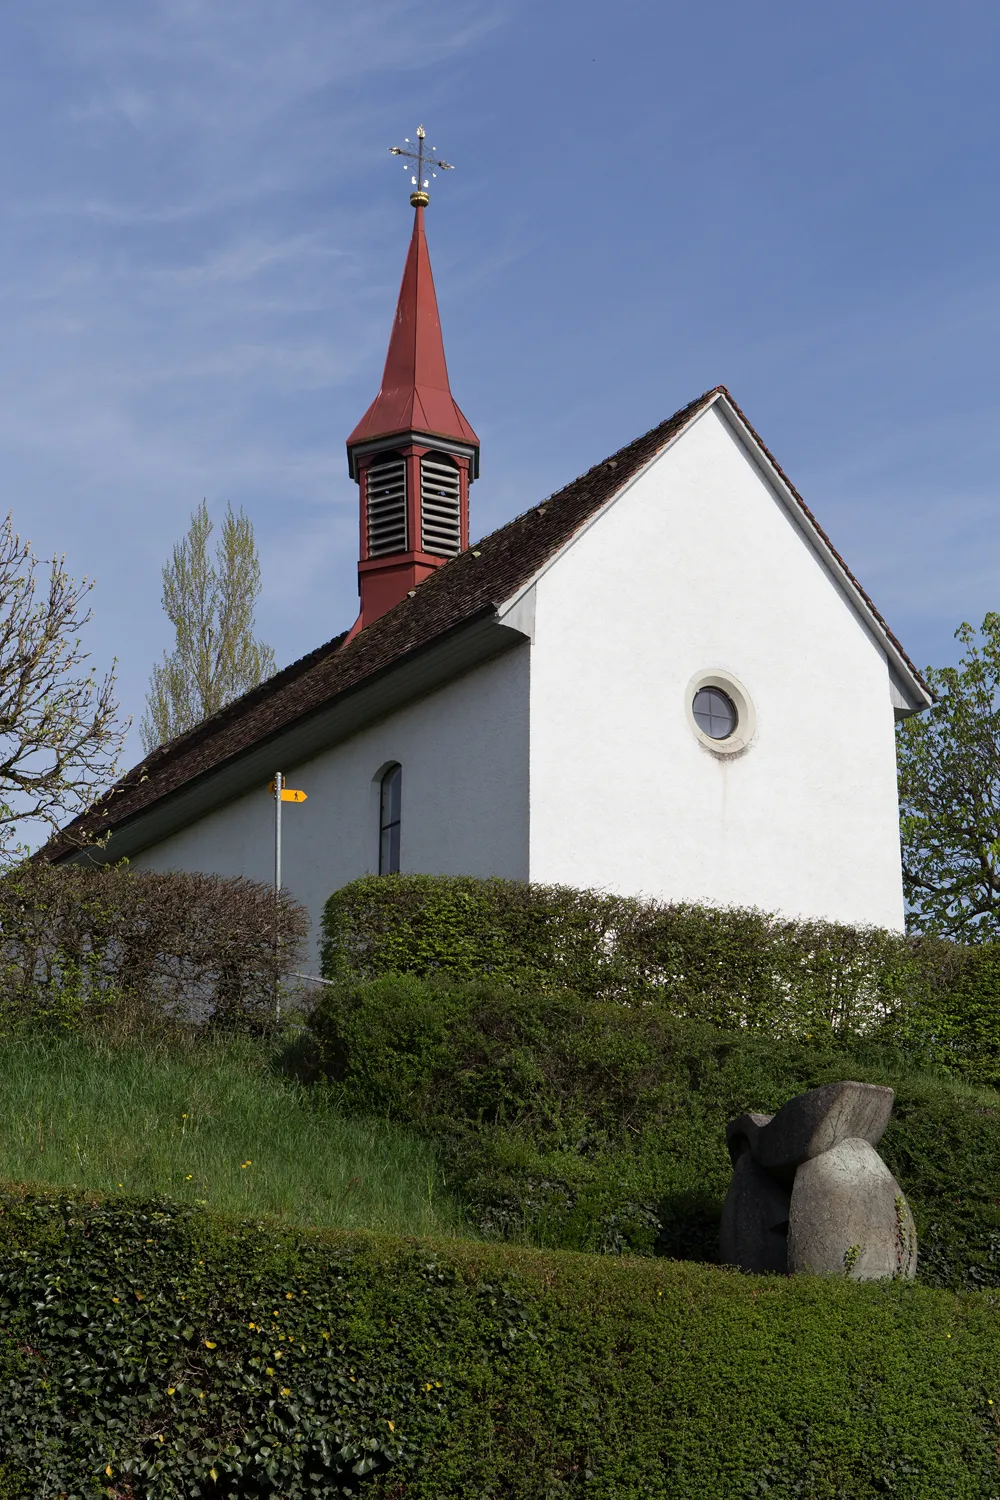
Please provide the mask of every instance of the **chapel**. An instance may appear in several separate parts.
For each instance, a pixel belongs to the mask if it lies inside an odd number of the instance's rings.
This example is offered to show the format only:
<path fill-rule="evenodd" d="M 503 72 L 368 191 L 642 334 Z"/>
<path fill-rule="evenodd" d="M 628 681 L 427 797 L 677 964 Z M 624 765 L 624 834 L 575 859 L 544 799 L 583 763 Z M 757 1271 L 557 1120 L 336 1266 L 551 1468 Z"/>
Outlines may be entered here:
<path fill-rule="evenodd" d="M 894 722 L 931 704 L 927 685 L 800 495 L 724 386 L 707 392 L 490 535 L 470 543 L 470 492 L 480 473 L 480 441 L 452 394 L 424 224 L 428 196 L 418 182 L 411 235 L 380 389 L 347 441 L 347 466 L 359 489 L 358 617 L 338 635 L 141 761 L 91 812 L 67 827 L 43 852 L 50 860 L 129 861 L 137 869 L 202 871 L 274 879 L 275 777 L 307 793 L 308 803 L 283 811 L 281 879 L 317 922 L 331 891 L 365 873 L 418 872 L 497 876 L 903 929 Z"/>

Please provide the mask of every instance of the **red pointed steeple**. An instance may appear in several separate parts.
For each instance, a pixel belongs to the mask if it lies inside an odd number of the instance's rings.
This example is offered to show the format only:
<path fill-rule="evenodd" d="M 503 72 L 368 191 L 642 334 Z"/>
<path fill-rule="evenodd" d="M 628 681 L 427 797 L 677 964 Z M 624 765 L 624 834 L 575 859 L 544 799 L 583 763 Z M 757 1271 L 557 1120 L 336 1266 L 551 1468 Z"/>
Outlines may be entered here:
<path fill-rule="evenodd" d="M 447 369 L 440 320 L 424 226 L 424 206 L 418 203 L 380 390 L 366 413 L 347 440 L 348 450 L 373 439 L 410 431 L 457 440 L 478 450 L 478 438 L 452 396 Z"/>
<path fill-rule="evenodd" d="M 432 572 L 469 545 L 468 504 L 469 484 L 478 476 L 479 440 L 451 394 L 437 302 L 422 218 L 428 197 L 418 177 L 419 189 L 411 195 L 415 219 L 380 391 L 347 441 L 349 470 L 359 484 L 361 536 L 358 576 L 361 612 L 349 638 L 398 603 Z"/>

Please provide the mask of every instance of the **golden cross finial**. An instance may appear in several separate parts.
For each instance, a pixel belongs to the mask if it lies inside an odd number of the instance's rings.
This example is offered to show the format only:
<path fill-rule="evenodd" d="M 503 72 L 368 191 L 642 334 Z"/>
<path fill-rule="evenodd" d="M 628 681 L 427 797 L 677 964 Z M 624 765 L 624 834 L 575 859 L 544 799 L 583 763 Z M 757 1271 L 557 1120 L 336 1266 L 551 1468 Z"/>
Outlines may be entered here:
<path fill-rule="evenodd" d="M 437 148 L 431 147 L 426 152 L 424 144 L 426 133 L 424 128 L 421 124 L 417 129 L 417 150 L 409 149 L 413 144 L 406 137 L 405 146 L 389 148 L 390 154 L 411 159 L 417 164 L 415 170 L 404 163 L 404 168 L 410 176 L 414 189 L 410 196 L 410 201 L 413 206 L 426 206 L 429 202 L 429 179 L 437 175 L 434 169 L 453 170 L 453 165 L 432 156 Z"/>

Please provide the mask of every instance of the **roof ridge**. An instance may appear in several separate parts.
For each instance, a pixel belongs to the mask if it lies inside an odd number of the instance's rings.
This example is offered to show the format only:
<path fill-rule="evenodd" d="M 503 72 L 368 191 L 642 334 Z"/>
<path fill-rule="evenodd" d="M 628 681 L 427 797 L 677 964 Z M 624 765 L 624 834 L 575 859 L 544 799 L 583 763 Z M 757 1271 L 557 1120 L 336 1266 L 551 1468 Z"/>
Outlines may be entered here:
<path fill-rule="evenodd" d="M 645 444 L 662 430 L 670 428 L 671 432 L 664 437 L 664 443 L 676 434 L 677 426 L 717 395 L 729 396 L 726 388 L 720 385 L 710 389 L 673 414 L 583 471 L 574 479 L 516 515 L 471 546 L 477 547 L 516 524 L 541 507 L 547 505 L 608 466 L 617 464 L 628 450 Z M 451 558 L 448 562 L 454 562 L 458 558 Z"/>

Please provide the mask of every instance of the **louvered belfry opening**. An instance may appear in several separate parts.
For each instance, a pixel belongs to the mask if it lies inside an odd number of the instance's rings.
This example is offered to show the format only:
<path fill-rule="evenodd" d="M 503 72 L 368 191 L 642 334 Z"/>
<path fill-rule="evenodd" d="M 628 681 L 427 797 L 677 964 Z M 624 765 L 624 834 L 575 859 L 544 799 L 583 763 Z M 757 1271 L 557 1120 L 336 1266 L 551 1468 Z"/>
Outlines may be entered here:
<path fill-rule="evenodd" d="M 406 460 L 398 455 L 393 455 L 369 466 L 366 478 L 367 513 L 367 547 L 369 558 L 407 551 L 407 519 Z"/>
<path fill-rule="evenodd" d="M 424 552 L 447 557 L 456 556 L 461 549 L 461 483 L 459 471 L 455 464 L 440 454 L 428 454 L 420 459 L 420 497 L 421 547 Z"/>

